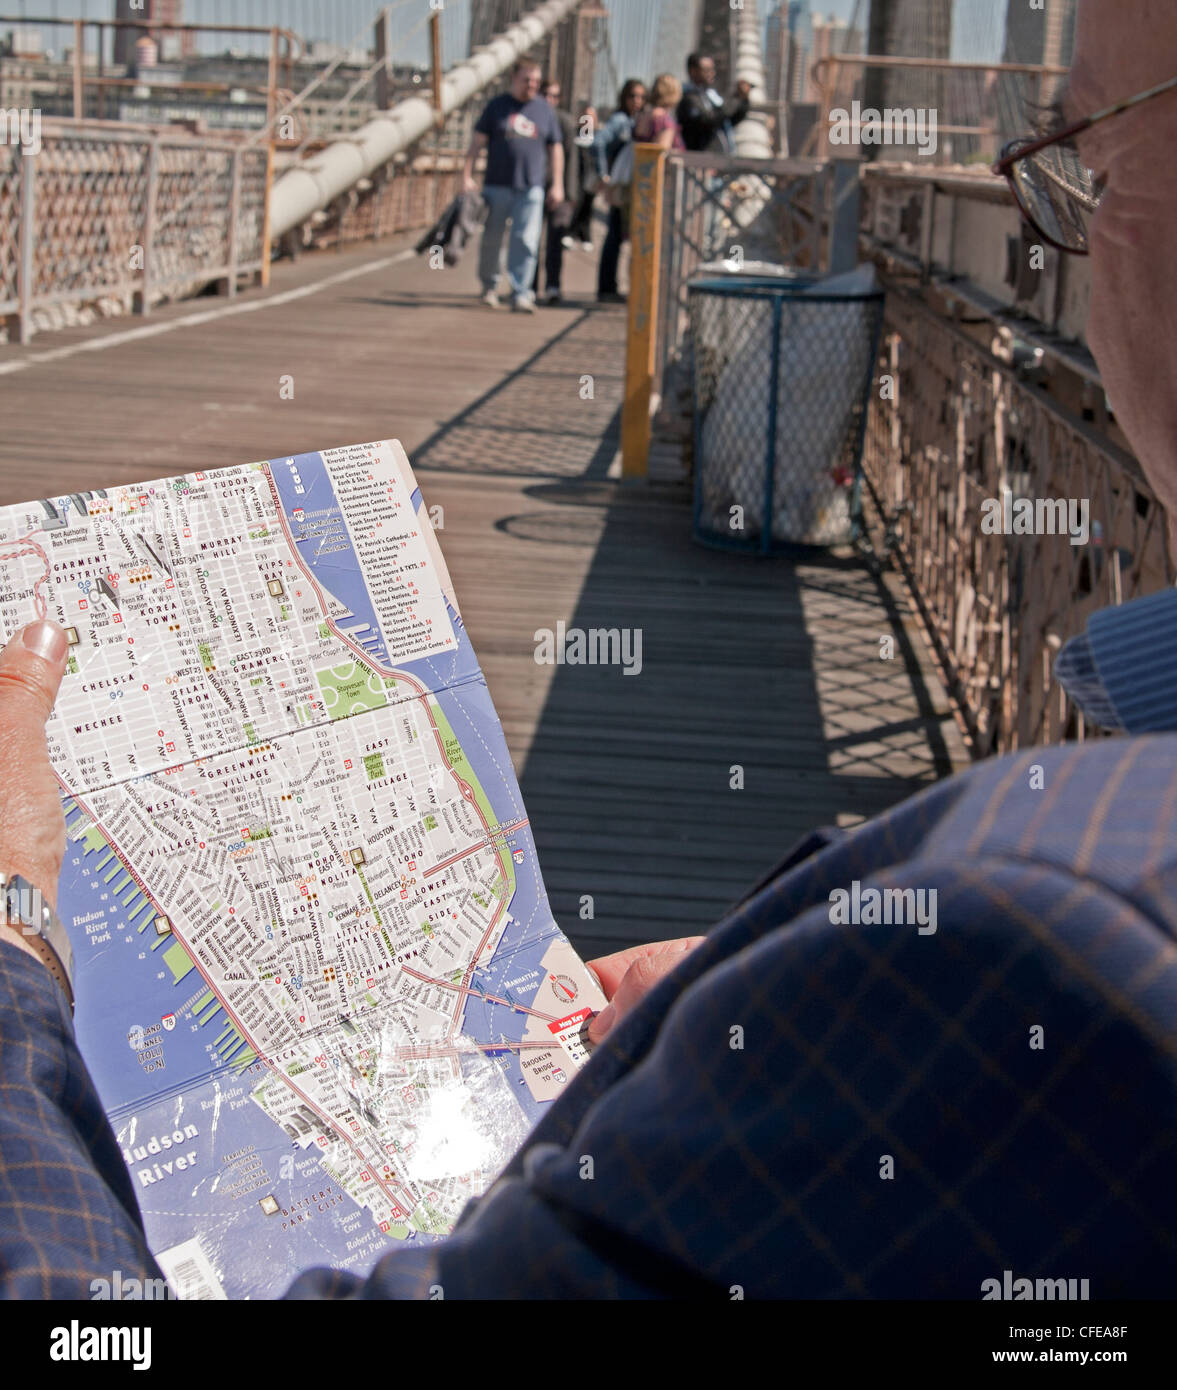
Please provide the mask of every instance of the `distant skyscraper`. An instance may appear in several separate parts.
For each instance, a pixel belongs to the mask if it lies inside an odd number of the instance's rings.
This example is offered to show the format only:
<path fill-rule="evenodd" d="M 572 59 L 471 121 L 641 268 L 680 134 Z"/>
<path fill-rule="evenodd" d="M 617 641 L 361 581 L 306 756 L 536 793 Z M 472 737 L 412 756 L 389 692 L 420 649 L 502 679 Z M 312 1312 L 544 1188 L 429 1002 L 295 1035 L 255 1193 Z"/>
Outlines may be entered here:
<path fill-rule="evenodd" d="M 821 59 L 839 54 L 855 54 L 863 52 L 863 36 L 858 29 L 850 27 L 846 21 L 831 16 L 827 21 L 816 15 L 812 27 L 812 47 L 806 78 L 804 101 L 818 101 L 820 96 L 812 76 L 813 68 Z M 843 67 L 839 78 L 837 92 L 839 101 L 851 99 L 850 93 L 856 90 L 861 80 L 861 68 Z"/>
<path fill-rule="evenodd" d="M 810 0 L 789 0 L 787 11 L 787 26 L 790 38 L 790 54 L 787 97 L 792 101 L 804 101 L 810 99 L 806 96 L 814 44 L 814 22 L 810 7 Z"/>
<path fill-rule="evenodd" d="M 136 40 L 144 36 L 150 36 L 158 46 L 160 60 L 166 61 L 190 55 L 195 49 L 195 35 L 161 27 L 138 30 L 123 27 L 115 31 L 114 62 L 127 65 L 134 61 Z M 115 0 L 114 19 L 131 21 L 149 19 L 178 25 L 183 23 L 183 0 L 142 0 L 137 4 L 132 0 Z"/>
<path fill-rule="evenodd" d="M 770 100 L 783 101 L 787 99 L 788 36 L 786 23 L 778 0 L 766 14 L 764 36 L 764 54 L 766 91 Z"/>

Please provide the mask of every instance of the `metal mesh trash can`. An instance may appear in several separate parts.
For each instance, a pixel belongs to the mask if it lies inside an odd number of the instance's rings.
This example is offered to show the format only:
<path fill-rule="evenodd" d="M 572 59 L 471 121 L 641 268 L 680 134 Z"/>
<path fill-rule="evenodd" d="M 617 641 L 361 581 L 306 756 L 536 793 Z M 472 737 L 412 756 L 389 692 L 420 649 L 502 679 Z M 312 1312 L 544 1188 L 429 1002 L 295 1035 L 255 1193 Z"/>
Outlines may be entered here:
<path fill-rule="evenodd" d="M 872 266 L 835 277 L 708 278 L 688 285 L 695 382 L 695 538 L 709 544 L 764 553 L 786 544 L 833 545 L 849 541 L 855 533 L 864 429 L 883 316 L 884 293 L 876 288 Z"/>

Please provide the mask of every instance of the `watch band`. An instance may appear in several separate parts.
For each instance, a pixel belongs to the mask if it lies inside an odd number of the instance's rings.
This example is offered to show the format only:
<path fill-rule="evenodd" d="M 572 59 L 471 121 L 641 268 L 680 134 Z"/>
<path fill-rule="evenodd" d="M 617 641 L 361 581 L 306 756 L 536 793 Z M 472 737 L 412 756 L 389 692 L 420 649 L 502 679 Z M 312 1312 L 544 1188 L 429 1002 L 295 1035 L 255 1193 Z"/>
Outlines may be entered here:
<path fill-rule="evenodd" d="M 17 930 L 42 960 L 66 995 L 72 1010 L 74 1003 L 72 947 L 63 925 L 36 887 L 21 875 L 15 874 L 5 878 L 0 874 L 0 920 L 12 929 Z"/>

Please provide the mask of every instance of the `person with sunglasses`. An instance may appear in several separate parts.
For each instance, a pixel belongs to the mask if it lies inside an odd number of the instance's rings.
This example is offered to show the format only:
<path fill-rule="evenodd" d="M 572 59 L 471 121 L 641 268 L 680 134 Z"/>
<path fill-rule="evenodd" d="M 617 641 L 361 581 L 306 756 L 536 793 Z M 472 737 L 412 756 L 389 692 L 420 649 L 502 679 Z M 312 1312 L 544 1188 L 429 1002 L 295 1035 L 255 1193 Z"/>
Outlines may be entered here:
<path fill-rule="evenodd" d="M 289 1291 L 296 1298 L 779 1298 L 988 1299 L 1075 1283 L 1090 1300 L 1177 1298 L 1177 737 L 1152 736 L 1019 751 L 939 783 L 850 833 L 818 830 L 787 854 L 705 937 L 638 948 L 594 963 L 610 1004 L 589 1027 L 595 1051 L 497 1179 L 442 1242 L 390 1250 L 367 1278 L 341 1270 L 307 1270 Z M 1177 59 L 1177 7 L 1164 0 L 1081 0 L 1076 62 L 1066 100 L 1074 135 L 1023 145 L 1003 161 L 1039 226 L 1093 259 L 1091 345 L 1143 465 L 1173 517 L 1177 476 L 1177 174 L 1168 155 L 1177 142 L 1177 98 L 1157 91 Z M 52 941 L 35 923 L 0 940 L 0 1291 L 13 1298 L 82 1297 L 103 1270 L 154 1278 L 128 1175 L 74 1041 Z M 63 824 L 42 730 L 67 661 L 64 635 L 37 625 L 14 638 L 0 656 L 0 749 L 9 789 L 0 809 L 0 873 L 21 875 L 51 896 L 62 854 Z M 879 893 L 936 895 L 933 930 L 843 908 Z M 1119 656 L 1143 681 L 1150 661 L 1143 643 Z"/>
<path fill-rule="evenodd" d="M 634 125 L 645 106 L 647 95 L 645 83 L 631 77 L 621 88 L 616 110 L 598 130 L 594 142 L 594 154 L 597 163 L 598 187 L 609 202 L 607 233 L 602 249 L 598 272 L 597 300 L 602 303 L 618 303 L 624 301 L 618 286 L 618 272 L 622 247 L 626 237 L 620 203 L 609 195 L 613 170 L 622 153 L 632 141 Z"/>

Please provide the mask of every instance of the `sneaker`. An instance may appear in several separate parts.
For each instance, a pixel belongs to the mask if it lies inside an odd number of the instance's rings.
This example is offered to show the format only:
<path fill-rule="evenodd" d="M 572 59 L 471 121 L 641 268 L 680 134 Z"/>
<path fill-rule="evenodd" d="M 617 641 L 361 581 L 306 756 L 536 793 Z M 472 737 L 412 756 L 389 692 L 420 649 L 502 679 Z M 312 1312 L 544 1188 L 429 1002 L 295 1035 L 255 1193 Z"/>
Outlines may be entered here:
<path fill-rule="evenodd" d="M 560 289 L 553 288 L 546 291 L 545 302 L 549 305 L 559 305 L 562 301 Z"/>
<path fill-rule="evenodd" d="M 514 299 L 513 308 L 516 312 L 531 313 L 535 313 L 535 303 L 531 298 L 521 296 Z"/>
<path fill-rule="evenodd" d="M 562 247 L 567 250 L 572 250 L 575 244 L 571 236 L 566 235 L 562 237 Z"/>
<path fill-rule="evenodd" d="M 492 289 L 484 292 L 479 299 L 481 303 L 493 309 L 498 309 L 502 307 L 502 303 L 496 291 Z"/>
<path fill-rule="evenodd" d="M 592 253 L 594 249 L 593 242 L 590 240 L 585 240 L 580 243 L 582 251 L 588 253 Z"/>
<path fill-rule="evenodd" d="M 597 297 L 598 303 L 609 304 L 621 304 L 627 302 L 626 296 L 616 292 L 599 293 Z"/>

